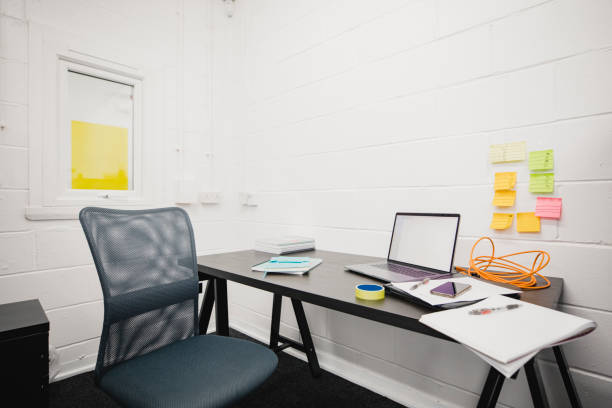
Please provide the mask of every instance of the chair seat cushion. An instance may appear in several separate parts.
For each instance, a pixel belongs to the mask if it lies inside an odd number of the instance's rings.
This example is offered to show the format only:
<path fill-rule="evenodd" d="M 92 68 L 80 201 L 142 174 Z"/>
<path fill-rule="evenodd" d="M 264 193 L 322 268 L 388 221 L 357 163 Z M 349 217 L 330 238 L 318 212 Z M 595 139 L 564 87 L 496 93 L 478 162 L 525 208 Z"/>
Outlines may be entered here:
<path fill-rule="evenodd" d="M 119 364 L 104 374 L 99 383 L 100 387 L 122 405 L 129 407 L 175 407 L 180 408 L 203 407 L 220 407 L 232 404 L 262 384 L 274 372 L 278 361 L 275 353 L 263 346 L 249 341 L 234 338 L 211 335 L 200 335 L 174 343 L 145 355 L 139 356 Z"/>

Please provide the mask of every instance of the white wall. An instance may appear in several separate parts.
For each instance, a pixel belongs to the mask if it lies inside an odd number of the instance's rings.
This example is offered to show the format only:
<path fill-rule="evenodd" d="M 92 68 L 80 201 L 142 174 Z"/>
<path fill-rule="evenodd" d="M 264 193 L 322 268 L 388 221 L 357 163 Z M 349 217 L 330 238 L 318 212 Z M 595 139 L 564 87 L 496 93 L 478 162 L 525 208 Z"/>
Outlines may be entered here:
<path fill-rule="evenodd" d="M 231 175 L 226 175 L 227 179 L 215 177 L 212 168 L 217 156 L 227 156 L 225 142 L 216 143 L 212 136 L 211 57 L 211 25 L 210 0 L 147 1 L 93 0 L 87 2 L 75 0 L 0 0 L 0 121 L 6 126 L 0 132 L 0 303 L 39 298 L 50 320 L 50 343 L 58 349 L 60 356 L 59 379 L 93 368 L 101 330 L 103 306 L 99 282 L 83 233 L 77 220 L 55 221 L 27 221 L 24 216 L 29 194 L 28 175 L 28 26 L 34 24 L 69 33 L 111 50 L 118 44 L 140 58 L 138 62 L 152 68 L 144 81 L 163 81 L 155 87 L 163 90 L 163 98 L 158 102 L 164 117 L 153 124 L 162 123 L 163 151 L 158 152 L 157 162 L 165 176 L 159 181 L 161 198 L 154 206 L 173 205 L 177 194 L 177 181 L 186 180 L 191 192 L 211 190 L 222 191 L 227 198 L 222 204 L 205 206 L 195 203 L 186 207 L 192 217 L 199 254 L 228 249 L 232 241 L 231 216 L 234 203 L 225 188 L 231 188 Z"/>
<path fill-rule="evenodd" d="M 164 175 L 159 206 L 173 204 L 177 179 L 195 191 L 223 191 L 221 205 L 187 205 L 195 228 L 199 254 L 251 247 L 254 237 L 280 232 L 296 232 L 315 236 L 319 248 L 385 256 L 394 211 L 457 211 L 463 214 L 456 264 L 466 264 L 470 246 L 480 235 L 492 235 L 501 253 L 537 248 L 549 251 L 553 259 L 546 273 L 565 279 L 562 309 L 598 321 L 597 332 L 565 348 L 585 407 L 601 406 L 611 398 L 612 362 L 608 337 L 612 332 L 609 267 L 612 256 L 612 228 L 607 218 L 612 208 L 612 24 L 612 4 L 609 0 L 431 1 L 401 0 L 237 0 L 235 16 L 227 19 L 222 2 L 214 0 L 138 1 L 0 0 L 0 120 L 6 126 L 0 133 L 0 303 L 39 297 L 51 321 L 51 343 L 60 350 L 61 378 L 93 368 L 102 318 L 101 292 L 84 238 L 77 221 L 26 221 L 23 212 L 28 203 L 28 24 L 35 22 L 112 46 L 119 41 L 155 63 L 163 85 L 163 149 L 158 160 Z M 459 346 L 308 305 L 306 309 L 322 366 L 410 406 L 474 406 L 484 380 L 486 365 Z M 534 197 L 527 192 L 527 164 L 490 166 L 487 162 L 488 144 L 526 139 L 529 150 L 555 149 L 556 195 L 565 199 L 562 221 L 544 221 L 540 235 L 489 231 L 493 172 L 508 169 L 519 171 L 517 211 L 533 209 Z M 231 284 L 231 324 L 265 340 L 268 334 L 272 298 L 263 292 Z M 499 401 L 506 406 L 531 406 L 524 375 L 507 383 Z M 568 406 L 549 354 L 541 362 L 554 406 Z M 298 338 L 289 303 L 284 303 L 282 333 Z M 259 207 L 239 207 L 236 192 L 254 191 Z"/>
<path fill-rule="evenodd" d="M 243 189 L 255 193 L 259 207 L 239 210 L 242 233 L 240 245 L 248 249 L 256 236 L 285 232 L 313 235 L 319 248 L 385 257 L 395 211 L 461 212 L 462 216 L 456 263 L 465 266 L 471 246 L 480 235 L 493 236 L 500 254 L 537 248 L 550 252 L 552 260 L 545 273 L 565 279 L 561 309 L 597 321 L 597 332 L 564 348 L 585 407 L 597 407 L 612 399 L 612 356 L 609 339 L 612 333 L 610 264 L 612 260 L 612 155 L 612 4 L 609 0 L 437 1 L 396 0 L 238 1 L 233 19 L 224 18 L 220 4 L 215 15 L 215 58 L 232 58 L 214 82 L 233 80 L 234 104 L 232 109 L 215 111 L 214 121 L 232 126 L 233 134 L 243 139 Z M 410 406 L 474 406 L 486 375 L 486 366 L 462 347 L 309 305 L 307 314 L 323 366 Z M 528 164 L 490 165 L 486 159 L 489 144 L 527 140 L 528 150 L 555 149 L 555 195 L 564 199 L 562 220 L 543 220 L 541 234 L 519 234 L 513 229 L 496 233 L 489 229 L 494 171 L 518 171 L 516 212 L 534 210 L 536 195 L 528 193 Z M 230 324 L 266 340 L 272 299 L 267 294 L 237 285 L 230 285 Z M 544 353 L 541 362 L 553 407 L 569 406 L 550 354 Z M 499 401 L 506 406 L 531 406 L 523 373 L 517 381 L 508 381 Z M 298 336 L 289 304 L 285 303 L 281 330 L 285 335 Z"/>

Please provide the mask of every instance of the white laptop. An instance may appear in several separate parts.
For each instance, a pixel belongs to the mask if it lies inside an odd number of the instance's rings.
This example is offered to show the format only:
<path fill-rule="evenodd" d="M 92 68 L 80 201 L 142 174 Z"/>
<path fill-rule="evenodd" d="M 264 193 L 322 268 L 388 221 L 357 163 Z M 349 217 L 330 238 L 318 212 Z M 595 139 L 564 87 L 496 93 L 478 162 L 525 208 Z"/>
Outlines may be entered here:
<path fill-rule="evenodd" d="M 454 254 L 457 238 L 460 218 L 460 214 L 404 213 L 396 213 L 388 255 L 386 262 L 379 262 L 346 266 L 347 270 L 387 282 L 419 281 L 428 278 L 432 279 L 450 276 L 452 272 Z"/>

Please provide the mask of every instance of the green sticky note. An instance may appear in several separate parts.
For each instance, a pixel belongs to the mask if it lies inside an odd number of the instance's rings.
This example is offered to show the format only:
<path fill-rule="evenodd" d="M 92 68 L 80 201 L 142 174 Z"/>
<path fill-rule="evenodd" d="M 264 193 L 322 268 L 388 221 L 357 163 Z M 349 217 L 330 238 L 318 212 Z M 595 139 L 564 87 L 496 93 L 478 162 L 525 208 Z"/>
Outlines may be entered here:
<path fill-rule="evenodd" d="M 530 176 L 529 191 L 532 193 L 552 193 L 554 189 L 554 173 L 539 173 L 535 174 L 531 174 Z"/>
<path fill-rule="evenodd" d="M 550 150 L 546 150 L 529 152 L 529 169 L 532 171 L 550 170 L 553 169 L 553 149 L 548 149 Z"/>

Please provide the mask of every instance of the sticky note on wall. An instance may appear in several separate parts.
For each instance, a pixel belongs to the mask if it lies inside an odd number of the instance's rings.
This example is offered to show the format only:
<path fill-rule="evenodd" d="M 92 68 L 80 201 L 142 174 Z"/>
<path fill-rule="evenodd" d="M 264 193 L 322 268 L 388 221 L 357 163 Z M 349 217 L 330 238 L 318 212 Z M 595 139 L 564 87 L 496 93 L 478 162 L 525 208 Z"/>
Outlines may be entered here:
<path fill-rule="evenodd" d="M 535 174 L 531 174 L 530 176 L 529 191 L 532 193 L 552 193 L 554 189 L 554 173 L 539 173 Z"/>
<path fill-rule="evenodd" d="M 509 207 L 513 206 L 515 201 L 516 195 L 516 190 L 500 190 L 495 192 L 493 200 L 493 205 L 500 207 Z"/>
<path fill-rule="evenodd" d="M 562 198 L 552 197 L 537 197 L 536 208 L 535 215 L 539 217 L 544 218 L 558 219 L 561 217 L 562 209 Z"/>
<path fill-rule="evenodd" d="M 515 186 L 516 182 L 516 172 L 499 172 L 495 174 L 494 189 L 495 191 L 502 190 L 510 190 Z"/>
<path fill-rule="evenodd" d="M 528 212 L 524 213 L 517 213 L 517 232 L 540 232 L 540 218 L 536 216 L 534 212 Z"/>
<path fill-rule="evenodd" d="M 489 152 L 489 161 L 492 163 L 500 163 L 504 162 L 504 145 L 490 145 Z"/>
<path fill-rule="evenodd" d="M 504 144 L 490 145 L 489 154 L 489 161 L 493 163 L 512 162 L 525 160 L 526 156 L 526 142 L 514 142 Z"/>
<path fill-rule="evenodd" d="M 554 166 L 553 157 L 553 151 L 551 148 L 550 150 L 546 150 L 529 152 L 529 170 L 533 171 L 552 170 Z"/>
<path fill-rule="evenodd" d="M 509 213 L 494 213 L 490 226 L 490 228 L 498 230 L 503 230 L 508 228 L 512 225 L 513 215 L 515 214 Z"/>

